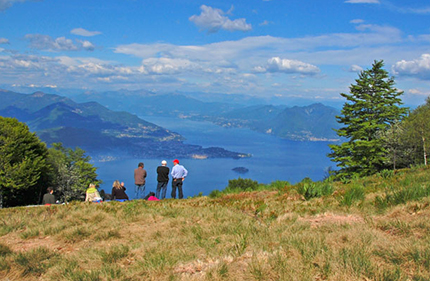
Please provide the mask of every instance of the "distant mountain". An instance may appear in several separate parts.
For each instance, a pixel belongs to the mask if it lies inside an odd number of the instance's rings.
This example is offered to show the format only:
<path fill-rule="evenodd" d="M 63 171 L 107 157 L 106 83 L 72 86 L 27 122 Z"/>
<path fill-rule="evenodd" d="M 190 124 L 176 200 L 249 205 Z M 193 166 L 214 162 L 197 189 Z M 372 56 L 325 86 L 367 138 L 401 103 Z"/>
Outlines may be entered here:
<path fill-rule="evenodd" d="M 165 94 L 159 94 L 141 90 L 137 91 L 119 90 L 121 91 L 105 92 L 101 93 L 91 92 L 76 96 L 74 100 L 81 102 L 95 101 L 103 105 L 112 110 L 125 111 L 141 116 L 155 115 L 162 116 L 178 116 L 188 118 L 198 116 L 213 116 L 239 108 L 244 107 L 237 104 L 218 102 L 208 102 L 196 99 L 187 95 L 175 93 Z"/>
<path fill-rule="evenodd" d="M 221 126 L 230 127 L 246 127 L 256 131 L 277 136 L 283 138 L 294 140 L 307 141 L 338 141 L 337 133 L 332 129 L 339 128 L 339 125 L 334 117 L 340 113 L 337 109 L 326 106 L 320 103 L 316 103 L 308 106 L 295 106 L 291 108 L 283 106 L 274 106 L 270 105 L 254 106 L 244 108 L 223 114 L 211 120 Z"/>
<path fill-rule="evenodd" d="M 272 134 L 283 138 L 299 140 L 307 140 L 316 141 L 320 140 L 329 141 L 327 140 L 334 141 L 339 138 L 334 130 L 334 128 L 338 129 L 339 127 L 335 117 L 340 113 L 337 109 L 326 106 L 320 103 L 316 103 L 308 106 L 287 108 L 282 111 L 274 118 L 266 122 L 257 124 L 256 130 Z"/>
<path fill-rule="evenodd" d="M 325 141 L 335 141 L 339 138 L 333 129 L 340 128 L 334 116 L 340 113 L 338 109 L 318 103 L 305 106 L 297 106 L 289 107 L 282 105 L 254 104 L 257 102 L 263 102 L 263 100 L 254 98 L 247 99 L 239 95 L 229 95 L 220 99 L 221 103 L 214 101 L 220 95 L 199 93 L 184 93 L 160 94 L 147 91 L 132 91 L 123 90 L 103 93 L 90 93 L 75 97 L 81 101 L 95 100 L 110 108 L 114 107 L 118 110 L 126 110 L 138 115 L 176 116 L 182 118 L 209 121 L 224 127 L 245 127 L 262 133 L 271 134 L 283 138 L 294 140 Z"/>
<path fill-rule="evenodd" d="M 220 148 L 205 148 L 195 145 L 183 144 L 183 136 L 141 119 L 135 115 L 125 112 L 119 112 L 110 110 L 96 102 L 77 103 L 67 98 L 55 95 L 38 92 L 30 95 L 0 90 L 0 115 L 6 117 L 13 117 L 27 124 L 31 131 L 35 131 L 43 141 L 48 143 L 59 142 L 71 147 L 78 146 L 92 153 L 103 154 L 107 152 L 139 157 L 197 157 L 201 158 L 212 157 L 243 157 L 247 155 L 224 150 Z"/>

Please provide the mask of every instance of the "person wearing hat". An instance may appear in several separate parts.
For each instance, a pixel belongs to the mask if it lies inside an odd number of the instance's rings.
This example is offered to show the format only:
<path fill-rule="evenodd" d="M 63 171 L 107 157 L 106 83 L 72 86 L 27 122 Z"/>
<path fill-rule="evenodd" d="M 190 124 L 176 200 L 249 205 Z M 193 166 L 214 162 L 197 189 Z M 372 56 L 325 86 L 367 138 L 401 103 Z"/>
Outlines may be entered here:
<path fill-rule="evenodd" d="M 183 199 L 183 192 L 182 188 L 183 182 L 188 173 L 188 171 L 181 165 L 179 165 L 179 160 L 176 159 L 173 161 L 174 167 L 172 168 L 171 175 L 173 179 L 172 182 L 172 190 L 171 197 L 175 199 L 176 197 L 176 187 L 178 190 L 179 199 Z"/>
<path fill-rule="evenodd" d="M 167 166 L 166 167 L 167 163 L 164 159 L 161 163 L 161 164 L 162 165 L 157 167 L 157 183 L 158 181 L 156 192 L 156 197 L 161 199 L 165 199 L 169 178 L 169 174 L 170 170 Z M 160 195 L 160 190 L 161 192 L 161 198 Z"/>

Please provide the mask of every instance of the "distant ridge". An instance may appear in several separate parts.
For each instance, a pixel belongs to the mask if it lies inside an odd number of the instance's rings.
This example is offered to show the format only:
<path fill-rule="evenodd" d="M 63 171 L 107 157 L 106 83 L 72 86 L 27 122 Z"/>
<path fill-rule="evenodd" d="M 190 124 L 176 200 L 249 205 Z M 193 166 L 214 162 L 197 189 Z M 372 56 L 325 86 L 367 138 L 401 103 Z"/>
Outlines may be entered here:
<path fill-rule="evenodd" d="M 132 91 L 123 90 L 116 92 L 92 93 L 76 96 L 77 100 L 84 101 L 95 100 L 110 108 L 126 109 L 133 113 L 141 115 L 172 116 L 197 120 L 209 121 L 224 127 L 245 127 L 263 133 L 292 140 L 307 141 L 339 141 L 338 137 L 334 129 L 340 128 L 335 116 L 341 114 L 338 109 L 318 103 L 305 106 L 297 106 L 289 107 L 285 105 L 254 104 L 260 100 L 254 99 L 245 99 L 233 98 L 229 95 L 217 95 L 218 101 L 214 103 L 215 97 L 201 94 L 185 93 L 178 93 L 160 94 L 147 91 Z"/>
<path fill-rule="evenodd" d="M 38 92 L 31 94 L 24 94 L 1 90 L 0 95 L 1 102 L 0 107 L 0 116 L 17 118 L 18 120 L 27 124 L 31 131 L 35 131 L 42 140 L 49 144 L 56 142 L 61 142 L 67 146 L 72 147 L 79 146 L 91 153 L 99 155 L 114 154 L 126 157 L 199 157 L 205 158 L 218 157 L 231 157 L 236 158 L 249 156 L 246 154 L 231 152 L 221 148 L 203 148 L 197 145 L 184 144 L 181 135 L 146 121 L 130 113 L 110 110 L 96 102 L 77 103 L 68 98 L 57 95 Z"/>

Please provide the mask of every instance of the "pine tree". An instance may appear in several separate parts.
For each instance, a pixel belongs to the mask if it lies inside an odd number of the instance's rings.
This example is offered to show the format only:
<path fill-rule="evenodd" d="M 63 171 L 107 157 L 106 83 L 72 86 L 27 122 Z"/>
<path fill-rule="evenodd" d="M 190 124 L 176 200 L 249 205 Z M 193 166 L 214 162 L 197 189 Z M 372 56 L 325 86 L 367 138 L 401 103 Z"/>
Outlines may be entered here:
<path fill-rule="evenodd" d="M 400 97 L 403 93 L 394 87 L 394 79 L 388 75 L 388 72 L 383 69 L 384 64 L 382 60 L 380 61 L 375 61 L 371 69 L 365 70 L 360 73 L 356 83 L 350 86 L 350 94 L 341 93 L 341 96 L 347 99 L 341 112 L 342 115 L 336 117 L 338 122 L 345 125 L 336 131 L 339 136 L 348 140 L 340 145 L 330 145 L 332 152 L 327 155 L 341 168 L 336 173 L 338 177 L 344 177 L 349 178 L 356 175 L 361 176 L 374 174 L 382 169 L 387 168 L 384 164 L 386 162 L 387 152 L 383 142 L 378 134 L 386 129 L 397 121 L 401 120 L 408 110 L 399 106 L 402 104 Z"/>

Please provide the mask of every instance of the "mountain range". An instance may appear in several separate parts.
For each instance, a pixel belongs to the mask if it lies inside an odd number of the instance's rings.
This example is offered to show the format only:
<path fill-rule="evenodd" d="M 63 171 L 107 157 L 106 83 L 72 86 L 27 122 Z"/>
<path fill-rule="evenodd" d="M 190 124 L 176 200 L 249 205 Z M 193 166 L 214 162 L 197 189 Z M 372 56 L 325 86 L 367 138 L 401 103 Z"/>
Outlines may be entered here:
<path fill-rule="evenodd" d="M 68 98 L 62 96 L 40 92 L 36 92 L 32 94 L 24 94 L 4 90 L 0 90 L 0 116 L 17 118 L 20 122 L 24 122 L 46 143 L 62 142 L 65 146 L 72 147 L 79 146 L 92 154 L 103 155 L 109 154 L 138 157 L 172 157 L 184 157 L 207 158 L 214 157 L 246 157 L 246 154 L 228 151 L 221 148 L 203 148 L 197 145 L 183 144 L 184 139 L 181 135 L 146 121 L 133 114 L 123 111 L 113 111 L 96 102 L 78 103 Z"/>
<path fill-rule="evenodd" d="M 239 158 L 250 156 L 244 153 L 233 152 L 220 148 L 203 148 L 198 145 L 184 144 L 184 137 L 176 133 L 144 120 L 140 116 L 165 116 L 212 122 L 220 126 L 245 128 L 287 139 L 305 141 L 337 141 L 338 138 L 334 130 L 339 127 L 335 117 L 340 113 L 337 109 L 317 103 L 306 106 L 295 106 L 260 104 L 260 99 L 234 96 L 217 100 L 216 95 L 184 93 L 155 93 L 148 91 L 130 91 L 126 90 L 98 93 L 90 92 L 75 95 L 71 98 L 55 94 L 48 94 L 40 91 L 29 94 L 18 93 L 0 89 L 0 116 L 13 117 L 25 123 L 44 141 L 48 144 L 60 142 L 69 147 L 79 146 L 92 154 L 102 155 L 109 154 L 138 157 L 192 157 L 196 158 L 227 157 Z"/>
<path fill-rule="evenodd" d="M 339 139 L 334 129 L 338 129 L 339 125 L 336 120 L 335 116 L 341 114 L 338 109 L 318 103 L 305 106 L 293 106 L 264 104 L 264 100 L 240 95 L 223 95 L 196 93 L 155 93 L 143 90 L 137 91 L 120 90 L 116 91 L 99 93 L 89 92 L 75 96 L 74 99 L 81 102 L 96 101 L 111 109 L 118 110 L 124 110 L 142 116 L 154 115 L 159 116 L 171 116 L 188 119 L 209 121 L 224 127 L 240 127 L 249 128 L 256 131 L 292 140 L 309 141 L 338 141 Z"/>

